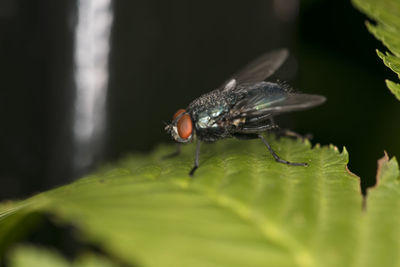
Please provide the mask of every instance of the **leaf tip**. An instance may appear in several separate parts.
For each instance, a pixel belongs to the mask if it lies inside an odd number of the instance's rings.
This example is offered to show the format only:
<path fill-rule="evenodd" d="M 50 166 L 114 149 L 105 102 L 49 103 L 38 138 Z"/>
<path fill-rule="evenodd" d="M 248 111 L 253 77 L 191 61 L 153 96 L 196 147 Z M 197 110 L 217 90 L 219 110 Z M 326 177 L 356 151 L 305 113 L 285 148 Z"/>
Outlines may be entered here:
<path fill-rule="evenodd" d="M 321 147 L 320 143 L 316 143 L 312 148 L 313 149 L 320 149 Z"/>
<path fill-rule="evenodd" d="M 389 162 L 389 157 L 386 151 L 384 151 L 384 156 L 379 159 L 377 163 L 377 171 L 375 181 L 375 185 L 372 187 L 377 187 L 381 179 L 382 171 L 383 166 L 388 162 Z"/>
<path fill-rule="evenodd" d="M 380 49 L 377 49 L 375 50 L 379 58 L 381 58 L 383 60 L 385 55 L 380 51 L 378 50 Z"/>
<path fill-rule="evenodd" d="M 372 23 L 370 21 L 366 20 L 365 23 L 365 25 L 368 31 L 375 36 L 376 34 L 376 26 Z"/>
<path fill-rule="evenodd" d="M 341 155 L 345 158 L 346 166 L 349 162 L 349 154 L 345 146 L 344 145 L 342 151 Z"/>
<path fill-rule="evenodd" d="M 350 170 L 348 166 L 349 160 L 349 155 L 347 150 L 345 146 L 343 146 L 342 154 L 345 158 L 346 164 L 345 168 L 346 168 L 347 173 L 354 177 L 355 177 L 359 180 L 359 184 L 361 182 L 361 178 Z M 361 186 L 360 189 L 361 191 Z"/>
<path fill-rule="evenodd" d="M 343 146 L 342 153 L 344 155 L 348 157 L 348 152 L 345 146 Z"/>
<path fill-rule="evenodd" d="M 308 147 L 312 147 L 312 145 L 309 139 L 305 138 L 303 142 L 304 142 L 304 144 Z"/>
<path fill-rule="evenodd" d="M 340 153 L 340 152 L 337 146 L 333 145 L 334 144 L 329 144 L 329 148 L 335 151 L 336 152 Z"/>
<path fill-rule="evenodd" d="M 395 94 L 395 96 L 400 102 L 400 84 L 398 84 L 394 82 L 387 79 L 385 81 L 386 85 L 389 89 L 394 96 Z"/>

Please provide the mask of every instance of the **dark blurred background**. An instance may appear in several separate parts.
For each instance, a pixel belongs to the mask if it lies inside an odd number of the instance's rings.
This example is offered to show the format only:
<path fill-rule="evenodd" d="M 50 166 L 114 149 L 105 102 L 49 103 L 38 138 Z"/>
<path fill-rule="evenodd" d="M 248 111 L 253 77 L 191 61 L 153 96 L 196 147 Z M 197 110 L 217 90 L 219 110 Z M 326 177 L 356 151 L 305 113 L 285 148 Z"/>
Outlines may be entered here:
<path fill-rule="evenodd" d="M 184 108 L 193 99 L 217 86 L 236 70 L 261 53 L 274 48 L 287 47 L 291 50 L 291 58 L 277 76 L 303 92 L 326 95 L 328 100 L 325 105 L 314 109 L 285 116 L 282 120 L 283 125 L 303 134 L 310 133 L 314 135 L 313 143 L 334 144 L 341 148 L 345 145 L 350 154 L 350 170 L 362 177 L 363 186 L 373 185 L 376 168 L 376 161 L 386 148 L 390 156 L 400 155 L 399 125 L 400 105 L 385 87 L 384 78 L 397 79 L 376 56 L 375 49 L 382 46 L 367 31 L 364 24 L 366 18 L 351 6 L 350 1 L 297 0 L 245 1 L 178 1 L 149 0 L 141 1 L 1 0 L 0 5 L 0 105 L 1 109 L 0 154 L 0 199 L 23 197 L 67 182 L 86 173 L 99 164 L 117 159 L 125 154 L 138 151 L 149 151 L 160 143 L 171 142 L 162 128 L 178 108 Z"/>

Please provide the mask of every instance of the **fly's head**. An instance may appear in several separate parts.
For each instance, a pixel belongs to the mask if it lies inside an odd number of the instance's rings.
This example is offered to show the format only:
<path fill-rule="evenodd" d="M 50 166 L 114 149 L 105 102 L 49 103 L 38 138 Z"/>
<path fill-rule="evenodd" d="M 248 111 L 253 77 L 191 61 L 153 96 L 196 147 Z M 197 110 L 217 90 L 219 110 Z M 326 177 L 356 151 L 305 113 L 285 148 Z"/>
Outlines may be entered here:
<path fill-rule="evenodd" d="M 193 125 L 192 120 L 189 114 L 183 109 L 179 109 L 174 115 L 171 124 L 167 125 L 165 128 L 166 131 L 171 134 L 172 138 L 176 141 L 181 143 L 185 143 L 190 142 L 193 138 Z"/>

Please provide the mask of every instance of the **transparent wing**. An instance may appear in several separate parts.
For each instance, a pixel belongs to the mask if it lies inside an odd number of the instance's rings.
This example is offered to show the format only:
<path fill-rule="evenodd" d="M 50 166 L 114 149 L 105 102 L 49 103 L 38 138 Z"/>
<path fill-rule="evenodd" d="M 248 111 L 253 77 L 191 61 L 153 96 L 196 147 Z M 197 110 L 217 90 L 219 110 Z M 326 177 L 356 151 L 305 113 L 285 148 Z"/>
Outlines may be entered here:
<path fill-rule="evenodd" d="M 246 118 L 246 124 L 255 124 L 259 125 L 259 123 L 277 114 L 294 111 L 298 111 L 314 107 L 324 103 L 326 99 L 324 96 L 307 94 L 295 93 L 288 92 L 277 84 L 265 82 L 262 82 L 254 85 L 247 93 L 246 97 L 244 98 L 233 107 L 231 112 L 239 117 Z"/>
<path fill-rule="evenodd" d="M 282 48 L 265 53 L 260 56 L 251 62 L 225 82 L 217 89 L 222 90 L 231 90 L 235 88 L 232 84 L 236 85 L 237 84 L 257 82 L 263 81 L 272 75 L 284 63 L 287 58 L 289 54 L 287 49 Z"/>
<path fill-rule="evenodd" d="M 319 95 L 303 94 L 299 94 L 296 93 L 292 94 L 288 94 L 286 98 L 280 102 L 272 105 L 264 109 L 263 112 L 269 112 L 275 114 L 283 113 L 287 112 L 304 110 L 323 104 L 327 99 L 323 96 Z"/>

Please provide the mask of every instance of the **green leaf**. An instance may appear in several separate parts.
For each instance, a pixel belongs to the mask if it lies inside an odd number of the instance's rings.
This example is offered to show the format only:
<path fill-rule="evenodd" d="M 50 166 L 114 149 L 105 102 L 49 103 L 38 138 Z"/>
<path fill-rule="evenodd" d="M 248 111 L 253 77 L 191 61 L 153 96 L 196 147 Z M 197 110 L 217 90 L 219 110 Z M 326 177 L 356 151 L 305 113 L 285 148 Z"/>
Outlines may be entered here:
<path fill-rule="evenodd" d="M 386 84 L 387 86 L 396 97 L 396 98 L 400 100 L 400 84 L 395 83 L 389 80 L 386 80 Z"/>
<path fill-rule="evenodd" d="M 65 259 L 65 258 L 55 251 L 39 247 L 24 245 L 13 249 L 9 256 L 8 263 L 10 267 L 71 267 L 75 266 L 78 267 L 110 267 L 117 266 L 112 263 L 106 259 L 100 256 L 94 254 L 88 253 L 83 254 L 77 259 L 72 263 Z"/>
<path fill-rule="evenodd" d="M 394 0 L 352 0 L 353 4 L 360 10 L 376 22 L 376 25 L 367 22 L 367 27 L 370 32 L 388 48 L 391 53 L 387 53 L 385 54 L 377 50 L 378 56 L 383 60 L 385 65 L 391 69 L 400 77 L 400 1 Z M 386 83 L 391 92 L 395 95 L 398 100 L 400 100 L 400 84 L 387 80 Z"/>
<path fill-rule="evenodd" d="M 104 168 L 92 175 L 65 186 L 40 194 L 26 200 L 0 206 L 0 245 L 7 242 L 6 231 L 18 231 L 24 218 L 21 214 L 39 213 L 51 215 L 55 223 L 72 224 L 79 232 L 79 236 L 83 241 L 95 244 L 108 254 L 124 262 L 140 266 L 378 266 L 370 263 L 398 257 L 400 231 L 396 225 L 399 221 L 397 209 L 400 205 L 397 164 L 394 160 L 384 163 L 380 171 L 383 183 L 368 193 L 372 199 L 367 202 L 367 212 L 362 211 L 362 199 L 358 179 L 345 168 L 349 158 L 345 149 L 341 154 L 335 146 L 310 148 L 310 144 L 286 139 L 276 141 L 270 136 L 271 145 L 283 159 L 299 162 L 308 162 L 310 167 L 292 166 L 276 163 L 259 140 L 244 141 L 228 140 L 202 146 L 200 166 L 193 180 L 187 176 L 193 163 L 194 145 L 185 146 L 182 155 L 173 159 L 161 160 L 162 156 L 172 151 L 173 147 L 161 147 L 149 155 L 133 155 L 117 163 Z M 377 194 L 385 184 L 391 184 L 392 191 Z M 385 236 L 380 236 L 377 229 L 384 226 Z M 394 247 L 385 249 L 387 242 Z M 386 208 L 379 210 L 379 206 L 384 204 Z M 379 253 L 371 253 L 377 247 Z"/>
<path fill-rule="evenodd" d="M 400 215 L 400 186 L 399 182 L 400 178 L 399 167 L 395 158 L 389 161 L 389 157 L 385 154 L 383 158 L 378 161 L 377 186 L 368 190 L 367 210 L 365 217 L 364 225 L 362 225 L 362 240 L 360 248 L 363 252 L 364 256 L 360 262 L 360 266 L 400 266 L 400 258 L 399 254 L 400 248 L 400 233 L 399 229 Z"/>

